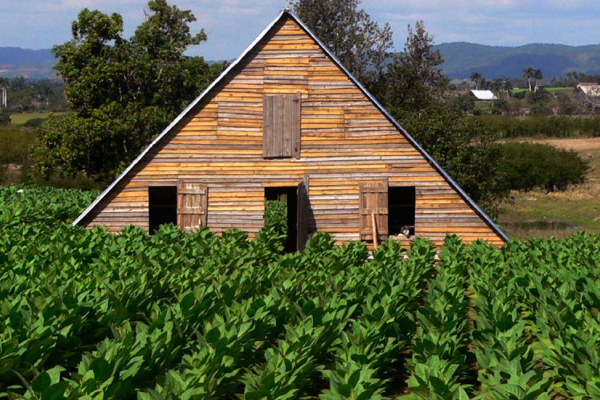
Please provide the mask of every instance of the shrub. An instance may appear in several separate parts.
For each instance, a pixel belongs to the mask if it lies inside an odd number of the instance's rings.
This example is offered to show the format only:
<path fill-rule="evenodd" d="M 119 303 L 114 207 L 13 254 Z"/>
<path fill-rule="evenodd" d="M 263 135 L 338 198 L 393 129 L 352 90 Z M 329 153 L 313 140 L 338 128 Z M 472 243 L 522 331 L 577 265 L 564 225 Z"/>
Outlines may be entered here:
<path fill-rule="evenodd" d="M 34 118 L 26 121 L 23 125 L 23 126 L 27 127 L 36 128 L 41 127 L 46 118 Z"/>
<path fill-rule="evenodd" d="M 29 150 L 35 143 L 37 139 L 37 135 L 34 131 L 20 128 L 7 126 L 8 127 L 0 127 L 0 164 L 16 164 L 21 165 L 25 164 Z"/>
<path fill-rule="evenodd" d="M 463 113 L 445 104 L 432 105 L 417 112 L 406 112 L 396 109 L 392 109 L 393 114 L 416 140 L 449 175 L 457 182 L 460 187 L 492 217 L 496 216 L 500 202 L 510 194 L 503 175 L 503 156 L 496 144 L 496 136 L 482 124 L 478 118 L 465 118 Z"/>
<path fill-rule="evenodd" d="M 11 118 L 9 113 L 7 112 L 0 112 L 0 126 L 4 126 L 12 124 L 11 123 Z"/>
<path fill-rule="evenodd" d="M 556 97 L 557 97 L 558 109 L 559 114 L 564 115 L 570 115 L 575 114 L 578 108 L 577 102 L 573 101 L 570 96 L 564 93 L 558 93 Z"/>
<path fill-rule="evenodd" d="M 268 230 L 272 228 L 276 232 L 283 235 L 287 235 L 287 206 L 285 202 L 276 200 L 270 200 L 265 202 L 265 229 Z"/>
<path fill-rule="evenodd" d="M 489 115 L 479 117 L 479 119 L 488 130 L 502 138 L 531 137 L 593 137 L 600 136 L 600 117 L 593 117 L 587 118 L 562 116 L 556 117 L 548 117 L 534 116 L 522 118 L 514 117 Z"/>
<path fill-rule="evenodd" d="M 590 164 L 580 157 L 576 152 L 557 148 L 549 145 L 533 143 L 512 142 L 500 145 L 505 155 L 505 172 L 511 189 L 528 191 L 537 188 L 542 188 L 548 191 L 565 190 L 569 185 L 583 183 Z"/>

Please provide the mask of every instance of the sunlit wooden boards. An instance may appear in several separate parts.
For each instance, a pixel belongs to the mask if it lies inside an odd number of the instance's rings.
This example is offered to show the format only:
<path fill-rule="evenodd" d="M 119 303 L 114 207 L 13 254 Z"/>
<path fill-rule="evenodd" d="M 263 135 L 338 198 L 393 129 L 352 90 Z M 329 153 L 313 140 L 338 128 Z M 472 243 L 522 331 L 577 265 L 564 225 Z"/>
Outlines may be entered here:
<path fill-rule="evenodd" d="M 148 185 L 179 185 L 183 182 L 194 182 L 198 191 L 205 190 L 204 196 L 191 200 L 190 207 L 204 207 L 202 218 L 189 224 L 207 224 L 215 233 L 234 228 L 245 230 L 253 237 L 263 226 L 265 187 L 304 185 L 303 233 L 309 236 L 316 231 L 329 232 L 337 242 L 372 239 L 372 214 L 378 227 L 385 229 L 381 212 L 385 211 L 385 200 L 361 190 L 371 185 L 412 186 L 416 188 L 415 237 L 428 237 L 440 245 L 447 233 L 457 234 L 468 242 L 481 238 L 499 246 L 504 242 L 494 231 L 350 79 L 291 17 L 285 15 L 230 73 L 167 135 L 131 171 L 83 221 L 85 226 L 106 225 L 113 232 L 133 223 L 148 230 Z M 274 156 L 267 135 L 274 126 L 273 111 L 268 100 L 283 101 L 299 122 L 299 132 L 289 131 L 289 143 L 297 143 L 297 150 L 282 141 L 278 151 L 289 158 Z M 369 201 L 368 208 L 376 213 L 361 214 L 361 201 Z M 283 116 L 276 116 L 277 123 L 288 124 Z"/>

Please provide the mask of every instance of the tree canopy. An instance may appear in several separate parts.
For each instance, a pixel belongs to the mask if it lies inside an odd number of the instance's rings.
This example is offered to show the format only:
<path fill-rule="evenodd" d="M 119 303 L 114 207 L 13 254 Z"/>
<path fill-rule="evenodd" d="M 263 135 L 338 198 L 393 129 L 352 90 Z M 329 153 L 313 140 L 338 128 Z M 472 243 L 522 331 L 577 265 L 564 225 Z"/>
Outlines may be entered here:
<path fill-rule="evenodd" d="M 378 97 L 383 100 L 388 107 L 400 108 L 404 110 L 418 110 L 440 99 L 448 88 L 448 81 L 439 66 L 443 63 L 443 59 L 439 51 L 433 49 L 434 39 L 425 29 L 423 21 L 418 21 L 414 30 L 409 24 L 407 38 L 403 51 L 395 55 L 392 62 L 388 67 L 387 73 L 378 88 L 379 93 Z"/>
<path fill-rule="evenodd" d="M 72 113 L 63 117 L 51 118 L 41 130 L 40 143 L 35 155 L 35 163 L 38 174 L 47 175 L 56 170 L 71 176 L 81 172 L 96 180 L 107 180 L 112 178 L 132 160 L 147 143 L 156 135 L 223 70 L 223 64 L 208 65 L 202 57 L 189 57 L 183 53 L 191 46 L 198 45 L 208 39 L 203 30 L 192 35 L 189 25 L 197 19 L 192 13 L 167 4 L 166 0 L 150 0 L 145 21 L 138 27 L 131 38 L 123 38 L 123 18 L 117 14 L 109 15 L 96 10 L 82 9 L 72 27 L 72 40 L 52 49 L 59 62 L 55 67 L 65 82 L 65 91 Z"/>
<path fill-rule="evenodd" d="M 290 4 L 295 12 L 310 28 L 325 45 L 358 80 L 369 88 L 380 78 L 385 69 L 385 63 L 393 46 L 392 32 L 391 27 L 387 23 L 380 27 L 378 23 L 372 20 L 368 13 L 360 8 L 361 0 L 292 0 Z"/>

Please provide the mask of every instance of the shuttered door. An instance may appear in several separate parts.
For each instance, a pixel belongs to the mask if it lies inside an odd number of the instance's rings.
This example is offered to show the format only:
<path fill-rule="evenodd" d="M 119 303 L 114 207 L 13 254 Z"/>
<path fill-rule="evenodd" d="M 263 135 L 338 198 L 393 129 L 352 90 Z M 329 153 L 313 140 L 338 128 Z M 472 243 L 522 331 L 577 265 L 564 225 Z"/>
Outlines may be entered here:
<path fill-rule="evenodd" d="M 388 182 L 385 180 L 383 181 L 363 182 L 359 184 L 360 194 L 360 236 L 361 240 L 369 241 L 373 241 L 373 237 L 374 227 L 379 242 L 387 239 L 389 235 L 388 222 Z M 372 225 L 375 221 L 375 226 Z"/>
<path fill-rule="evenodd" d="M 194 231 L 207 226 L 207 201 L 208 199 L 207 186 L 201 183 L 186 181 L 179 181 L 178 186 L 178 205 L 177 209 L 178 227 L 187 231 Z"/>
<path fill-rule="evenodd" d="M 304 178 L 306 179 L 300 183 L 297 190 L 297 250 L 303 250 L 305 247 L 307 239 L 308 229 L 307 223 L 309 202 L 308 197 L 308 178 Z"/>
<path fill-rule="evenodd" d="M 301 93 L 294 94 L 274 95 L 265 95 L 263 105 L 263 156 L 266 158 L 288 158 L 300 156 L 300 135 L 301 113 Z"/>

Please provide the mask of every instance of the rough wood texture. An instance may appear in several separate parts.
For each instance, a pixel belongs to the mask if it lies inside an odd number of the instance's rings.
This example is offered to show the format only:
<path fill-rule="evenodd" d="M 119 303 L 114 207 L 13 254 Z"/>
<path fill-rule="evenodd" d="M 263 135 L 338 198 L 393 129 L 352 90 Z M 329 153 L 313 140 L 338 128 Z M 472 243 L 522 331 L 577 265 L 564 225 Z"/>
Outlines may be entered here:
<path fill-rule="evenodd" d="M 360 236 L 361 240 L 371 241 L 375 243 L 387 240 L 389 236 L 388 221 L 388 183 L 386 179 L 381 181 L 363 182 L 359 183 L 360 203 L 359 213 L 360 215 Z"/>
<path fill-rule="evenodd" d="M 493 230 L 372 103 L 348 77 L 291 18 L 285 16 L 226 78 L 140 162 L 83 221 L 85 226 L 107 225 L 111 231 L 118 231 L 130 223 L 148 229 L 148 185 L 153 184 L 176 185 L 179 179 L 192 179 L 208 186 L 206 223 L 215 233 L 235 227 L 249 232 L 251 238 L 263 227 L 264 186 L 294 186 L 308 178 L 305 219 L 309 236 L 316 230 L 330 233 L 338 243 L 360 239 L 360 183 L 387 180 L 390 186 L 416 186 L 416 236 L 428 237 L 440 245 L 447 233 L 457 234 L 468 242 L 481 238 L 499 246 L 504 242 Z M 263 159 L 263 98 L 273 94 L 297 94 L 301 99 L 299 159 Z"/>
<path fill-rule="evenodd" d="M 194 231 L 207 225 L 207 186 L 201 183 L 184 180 L 179 180 L 177 191 L 178 202 L 177 209 L 177 220 L 179 228 L 189 231 Z"/>

